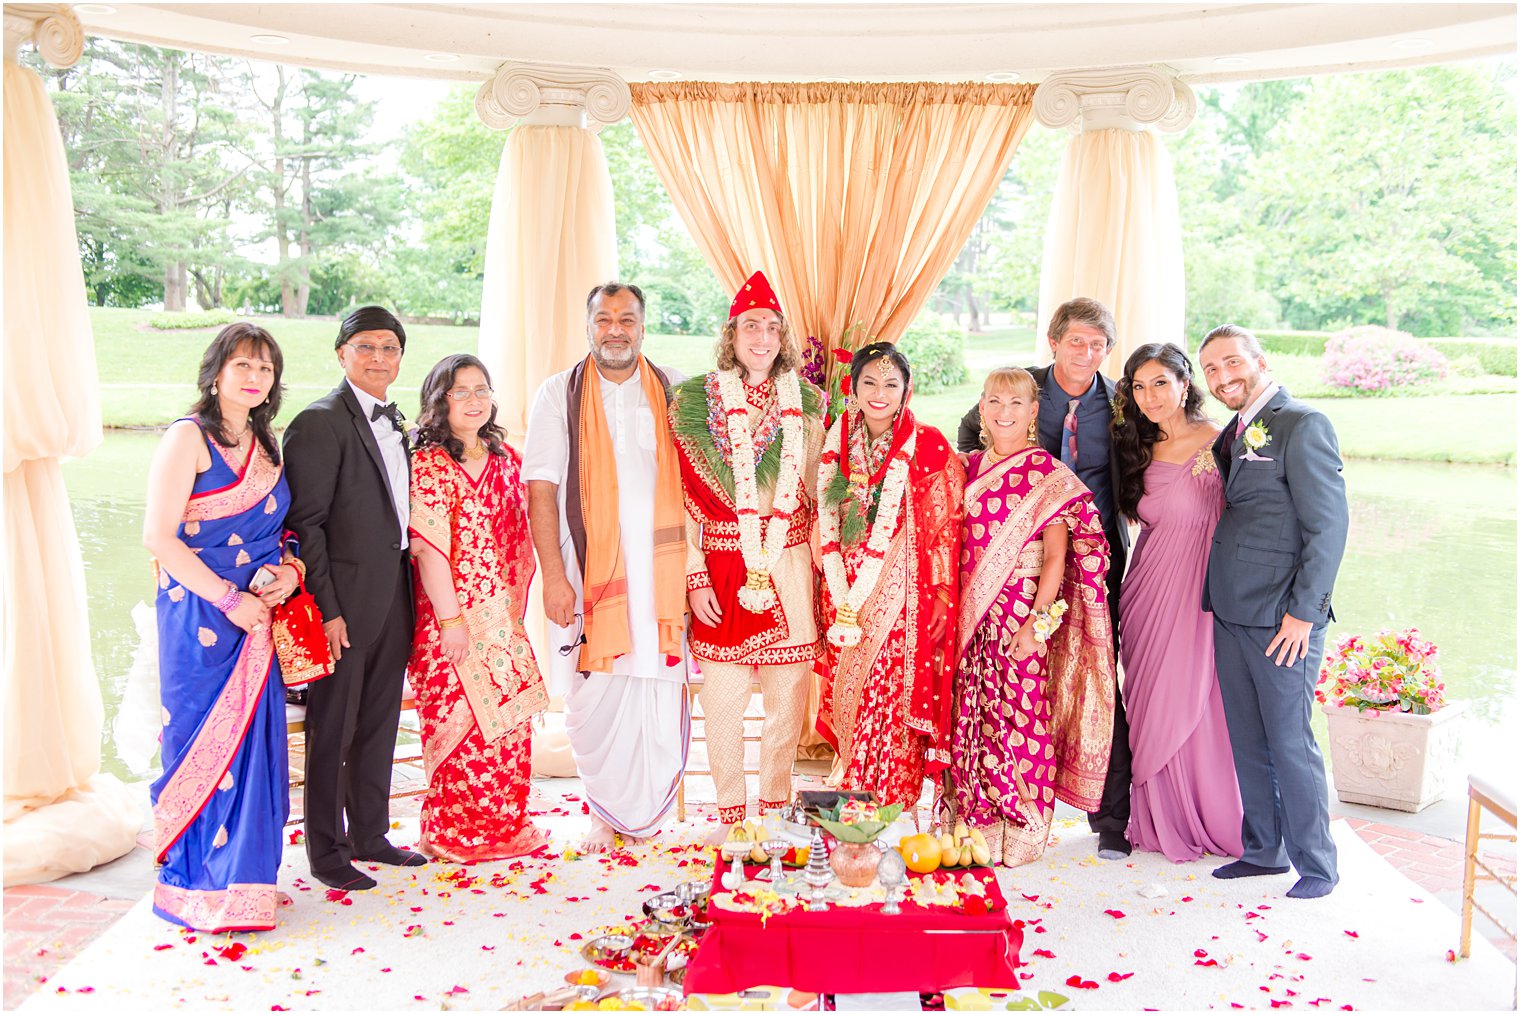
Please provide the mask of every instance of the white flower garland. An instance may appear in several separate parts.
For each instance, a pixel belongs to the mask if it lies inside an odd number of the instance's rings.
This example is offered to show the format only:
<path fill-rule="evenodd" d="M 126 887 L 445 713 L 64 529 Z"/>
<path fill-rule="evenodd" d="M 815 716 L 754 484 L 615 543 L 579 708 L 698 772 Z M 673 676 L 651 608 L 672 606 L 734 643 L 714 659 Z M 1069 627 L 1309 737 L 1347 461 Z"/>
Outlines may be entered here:
<path fill-rule="evenodd" d="M 795 371 L 787 371 L 775 379 L 781 422 L 780 464 L 771 514 L 762 538 L 754 440 L 748 424 L 748 407 L 739 370 L 718 372 L 717 380 L 728 429 L 734 481 L 735 502 L 741 549 L 746 568 L 746 582 L 739 592 L 739 602 L 747 610 L 758 613 L 768 611 L 777 601 L 770 573 L 784 552 L 792 518 L 800 503 L 804 445 L 801 386 Z"/>
<path fill-rule="evenodd" d="M 883 489 L 876 516 L 866 542 L 865 556 L 852 585 L 848 580 L 840 543 L 840 503 L 829 507 L 825 502 L 825 493 L 840 462 L 841 435 L 849 413 L 844 413 L 829 431 L 820 463 L 818 479 L 819 519 L 824 572 L 837 614 L 827 633 L 828 641 L 837 647 L 853 647 L 861 642 L 862 632 L 858 622 L 859 612 L 878 583 L 886 551 L 897 525 L 906 491 L 909 466 L 916 444 L 916 430 L 911 433 L 889 462 L 883 482 Z"/>

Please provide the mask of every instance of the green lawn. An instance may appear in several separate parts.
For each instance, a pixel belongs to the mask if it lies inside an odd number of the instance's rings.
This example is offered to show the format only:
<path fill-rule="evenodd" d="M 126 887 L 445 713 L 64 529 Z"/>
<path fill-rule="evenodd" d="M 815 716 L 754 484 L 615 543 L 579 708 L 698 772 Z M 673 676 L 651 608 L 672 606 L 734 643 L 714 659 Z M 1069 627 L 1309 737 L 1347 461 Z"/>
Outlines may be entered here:
<path fill-rule="evenodd" d="M 1293 392 L 1308 399 L 1333 419 L 1346 457 L 1515 464 L 1517 400 L 1515 377 L 1452 377 L 1415 395 L 1385 397 L 1328 397 L 1316 357 L 1272 356 L 1273 373 Z M 112 427 L 161 426 L 181 414 L 194 398 L 194 378 L 201 354 L 216 330 L 157 331 L 147 326 L 150 310 L 91 309 L 105 424 Z M 280 422 L 335 385 L 339 378 L 333 351 L 336 320 L 290 320 L 274 317 L 259 320 L 279 341 L 285 356 L 286 403 Z M 960 417 L 979 395 L 981 377 L 996 365 L 1032 363 L 1035 349 L 1035 332 L 1024 328 L 994 330 L 967 337 L 967 363 L 975 382 L 941 392 L 917 395 L 912 406 L 921 419 L 938 427 L 952 440 Z M 408 349 L 394 393 L 409 416 L 415 414 L 416 393 L 428 369 L 445 354 L 477 350 L 477 328 L 436 325 L 408 326 Z M 644 351 L 656 361 L 691 375 L 711 368 L 713 341 L 704 337 L 648 335 Z M 1221 421 L 1229 414 L 1210 399 L 1209 410 Z"/>

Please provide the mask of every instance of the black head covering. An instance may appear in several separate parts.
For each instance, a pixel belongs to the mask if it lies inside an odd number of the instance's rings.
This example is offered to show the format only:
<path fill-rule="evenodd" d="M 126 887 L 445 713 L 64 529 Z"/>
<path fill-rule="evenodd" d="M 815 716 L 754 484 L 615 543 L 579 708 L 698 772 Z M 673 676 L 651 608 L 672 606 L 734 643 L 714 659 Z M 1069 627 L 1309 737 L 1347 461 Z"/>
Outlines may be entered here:
<path fill-rule="evenodd" d="M 363 332 L 377 330 L 388 330 L 394 333 L 404 350 L 406 343 L 406 334 L 400 321 L 389 311 L 383 307 L 371 305 L 357 308 L 343 319 L 335 345 L 335 350 L 345 344 L 355 335 Z"/>

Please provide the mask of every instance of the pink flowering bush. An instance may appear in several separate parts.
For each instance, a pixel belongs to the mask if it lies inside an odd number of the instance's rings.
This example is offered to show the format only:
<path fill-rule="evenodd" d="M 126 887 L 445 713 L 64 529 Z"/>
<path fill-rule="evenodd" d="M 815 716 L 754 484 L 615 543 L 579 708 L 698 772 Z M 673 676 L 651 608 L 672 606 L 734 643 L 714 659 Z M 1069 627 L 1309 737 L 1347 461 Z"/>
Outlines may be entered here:
<path fill-rule="evenodd" d="M 1331 386 L 1369 393 L 1386 393 L 1401 387 L 1414 386 L 1445 378 L 1448 371 L 1447 358 L 1433 346 L 1419 341 L 1407 333 L 1370 325 L 1351 328 L 1337 333 L 1328 340 L 1323 359 L 1325 381 Z"/>
<path fill-rule="evenodd" d="M 1437 662 L 1438 650 L 1434 644 L 1421 638 L 1414 627 L 1397 634 L 1385 628 L 1372 638 L 1351 635 L 1341 638 L 1322 665 L 1315 695 L 1317 700 L 1360 710 L 1398 710 L 1414 714 L 1429 714 L 1446 705 L 1444 680 Z"/>

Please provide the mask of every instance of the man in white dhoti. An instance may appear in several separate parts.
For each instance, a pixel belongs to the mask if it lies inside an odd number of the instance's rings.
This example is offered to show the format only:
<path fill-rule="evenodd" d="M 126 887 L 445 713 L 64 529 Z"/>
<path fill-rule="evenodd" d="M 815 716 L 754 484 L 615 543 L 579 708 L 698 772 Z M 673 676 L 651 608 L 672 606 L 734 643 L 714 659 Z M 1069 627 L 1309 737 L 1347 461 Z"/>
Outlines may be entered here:
<path fill-rule="evenodd" d="M 522 476 L 528 482 L 530 526 L 539 561 L 552 650 L 548 668 L 553 692 L 565 696 L 567 730 L 590 810 L 593 826 L 581 849 L 600 852 L 621 838 L 637 842 L 651 835 L 673 806 L 684 770 L 690 729 L 685 690 L 685 536 L 680 469 L 667 417 L 666 388 L 682 377 L 659 369 L 642 357 L 644 298 L 638 287 L 613 282 L 595 287 L 588 298 L 588 357 L 570 370 L 550 377 L 538 390 L 529 420 Z"/>

